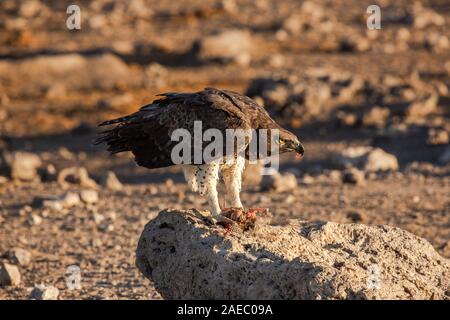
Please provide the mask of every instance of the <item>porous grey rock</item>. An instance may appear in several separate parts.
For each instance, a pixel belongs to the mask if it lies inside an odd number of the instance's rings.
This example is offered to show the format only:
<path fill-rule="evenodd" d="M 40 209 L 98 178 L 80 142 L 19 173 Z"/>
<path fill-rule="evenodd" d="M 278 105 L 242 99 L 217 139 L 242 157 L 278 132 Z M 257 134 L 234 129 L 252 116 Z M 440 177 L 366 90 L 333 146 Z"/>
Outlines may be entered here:
<path fill-rule="evenodd" d="M 337 167 L 345 168 L 352 167 L 356 167 L 362 170 L 372 172 L 377 171 L 398 170 L 399 166 L 397 158 L 394 155 L 390 154 L 379 148 L 375 148 L 368 146 L 363 146 L 361 147 L 350 147 L 341 151 L 340 153 L 335 155 L 332 160 Z"/>
<path fill-rule="evenodd" d="M 0 286 L 17 286 L 19 285 L 21 281 L 21 277 L 20 272 L 17 266 L 3 262 L 0 262 Z"/>
<path fill-rule="evenodd" d="M 165 299 L 450 299 L 445 293 L 450 283 L 450 262 L 439 255 L 427 241 L 401 229 L 387 226 L 370 227 L 360 224 L 341 224 L 330 222 L 292 222 L 285 226 L 259 225 L 253 230 L 245 232 L 239 231 L 226 232 L 219 226 L 211 227 L 193 211 L 181 211 L 167 210 L 159 213 L 157 217 L 146 225 L 138 244 L 136 258 L 137 267 L 147 278 L 152 279 L 157 289 Z"/>
<path fill-rule="evenodd" d="M 31 297 L 32 299 L 41 300 L 57 300 L 59 295 L 59 291 L 56 287 L 52 286 L 40 285 L 36 285 L 33 289 L 31 293 Z"/>

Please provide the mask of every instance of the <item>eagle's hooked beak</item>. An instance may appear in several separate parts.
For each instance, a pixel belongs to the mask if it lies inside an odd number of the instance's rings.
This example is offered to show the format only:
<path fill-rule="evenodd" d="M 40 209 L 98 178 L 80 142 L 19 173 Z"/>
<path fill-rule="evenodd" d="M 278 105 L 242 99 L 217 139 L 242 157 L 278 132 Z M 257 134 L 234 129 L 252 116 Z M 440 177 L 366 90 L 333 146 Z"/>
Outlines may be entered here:
<path fill-rule="evenodd" d="M 304 153 L 304 149 L 302 144 L 300 142 L 296 142 L 292 141 L 288 144 L 288 150 L 296 152 L 298 157 L 302 157 Z"/>
<path fill-rule="evenodd" d="M 294 148 L 295 152 L 301 156 L 303 156 L 304 152 L 304 150 L 303 146 L 299 141 L 295 148 L 295 150 Z"/>

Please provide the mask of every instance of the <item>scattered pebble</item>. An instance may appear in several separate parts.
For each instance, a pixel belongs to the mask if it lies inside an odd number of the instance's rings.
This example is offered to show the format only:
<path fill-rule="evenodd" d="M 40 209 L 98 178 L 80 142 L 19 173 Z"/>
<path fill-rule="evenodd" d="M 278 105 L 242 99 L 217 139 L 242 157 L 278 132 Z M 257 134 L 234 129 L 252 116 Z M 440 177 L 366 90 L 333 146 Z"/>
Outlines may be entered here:
<path fill-rule="evenodd" d="M 123 189 L 123 185 L 113 171 L 109 171 L 104 181 L 104 186 L 108 189 L 114 191 L 119 191 Z"/>
<path fill-rule="evenodd" d="M 92 204 L 97 203 L 99 199 L 98 192 L 94 190 L 90 189 L 85 189 L 80 192 L 80 196 L 82 201 L 88 204 Z"/>
<path fill-rule="evenodd" d="M 71 167 L 63 169 L 59 173 L 57 179 L 58 183 L 64 188 L 68 188 L 70 185 L 70 183 L 77 184 L 82 187 L 86 188 L 97 189 L 98 187 L 97 183 L 91 178 L 89 176 L 87 169 L 83 167 Z"/>
<path fill-rule="evenodd" d="M 42 285 L 36 285 L 33 289 L 31 293 L 31 297 L 32 299 L 41 300 L 57 300 L 59 295 L 59 291 L 56 287 L 52 286 L 49 286 L 41 284 Z"/>
<path fill-rule="evenodd" d="M 353 184 L 358 185 L 364 185 L 365 183 L 365 177 L 364 172 L 355 168 L 352 168 L 345 170 L 342 177 L 342 181 L 345 183 Z"/>
<path fill-rule="evenodd" d="M 17 286 L 20 284 L 21 280 L 21 276 L 18 267 L 14 265 L 3 262 L 0 262 L 0 286 Z"/>
<path fill-rule="evenodd" d="M 14 248 L 9 252 L 9 256 L 12 262 L 12 263 L 17 264 L 21 266 L 27 266 L 30 264 L 31 260 L 31 253 L 28 251 L 24 249 L 18 248 Z"/>

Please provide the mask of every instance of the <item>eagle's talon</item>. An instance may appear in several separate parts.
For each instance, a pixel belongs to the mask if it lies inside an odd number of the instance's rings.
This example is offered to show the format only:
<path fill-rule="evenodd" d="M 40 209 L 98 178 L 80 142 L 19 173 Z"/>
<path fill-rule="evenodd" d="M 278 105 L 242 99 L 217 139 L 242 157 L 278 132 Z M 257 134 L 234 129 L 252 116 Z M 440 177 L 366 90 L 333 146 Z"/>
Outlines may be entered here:
<path fill-rule="evenodd" d="M 206 218 L 210 224 L 215 225 L 221 225 L 225 226 L 227 225 L 236 223 L 235 221 L 229 218 L 222 215 L 209 215 L 211 216 L 207 216 Z"/>
<path fill-rule="evenodd" d="M 234 222 L 236 222 L 240 223 L 242 219 L 243 213 L 244 215 L 244 209 L 242 208 L 238 208 L 233 207 L 229 208 L 226 208 L 222 210 L 222 215 L 230 219 Z"/>

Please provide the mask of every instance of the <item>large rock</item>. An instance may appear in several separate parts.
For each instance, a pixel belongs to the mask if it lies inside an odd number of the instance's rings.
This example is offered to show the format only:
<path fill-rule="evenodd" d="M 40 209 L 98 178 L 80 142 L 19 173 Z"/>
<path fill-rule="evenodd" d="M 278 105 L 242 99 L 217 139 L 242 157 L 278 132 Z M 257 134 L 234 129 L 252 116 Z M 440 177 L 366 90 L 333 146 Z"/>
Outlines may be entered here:
<path fill-rule="evenodd" d="M 152 279 L 158 291 L 167 299 L 448 299 L 446 292 L 450 283 L 450 262 L 439 255 L 427 241 L 401 229 L 385 226 L 370 227 L 359 224 L 341 224 L 329 222 L 294 222 L 285 226 L 273 226 L 262 223 L 250 232 L 234 231 L 230 233 L 218 226 L 210 227 L 192 211 L 177 211 L 165 210 L 145 226 L 137 247 L 136 265 L 147 278 Z"/>
<path fill-rule="evenodd" d="M 350 147 L 343 150 L 338 154 L 335 155 L 332 160 L 337 167 L 345 168 L 352 167 L 356 167 L 365 171 L 373 172 L 377 171 L 398 170 L 399 166 L 397 158 L 394 155 L 390 154 L 379 148 L 375 148 L 368 146 L 361 146 L 359 147 Z"/>

